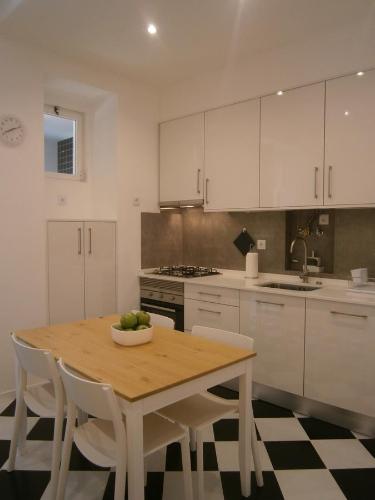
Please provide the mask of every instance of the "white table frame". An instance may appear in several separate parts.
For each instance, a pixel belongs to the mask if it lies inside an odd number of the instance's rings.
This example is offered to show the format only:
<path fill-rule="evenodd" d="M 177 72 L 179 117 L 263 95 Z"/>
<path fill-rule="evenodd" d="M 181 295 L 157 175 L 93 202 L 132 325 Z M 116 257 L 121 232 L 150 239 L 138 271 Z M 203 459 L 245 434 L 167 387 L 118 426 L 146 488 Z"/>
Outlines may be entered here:
<path fill-rule="evenodd" d="M 143 443 L 143 416 L 192 395 L 200 393 L 212 387 L 223 383 L 239 376 L 239 460 L 242 496 L 247 497 L 251 495 L 251 428 L 250 407 L 252 399 L 252 357 L 235 363 L 171 388 L 163 390 L 153 395 L 131 402 L 123 398 L 119 398 L 121 409 L 126 416 L 128 449 L 128 490 L 129 500 L 144 500 L 144 466 Z"/>

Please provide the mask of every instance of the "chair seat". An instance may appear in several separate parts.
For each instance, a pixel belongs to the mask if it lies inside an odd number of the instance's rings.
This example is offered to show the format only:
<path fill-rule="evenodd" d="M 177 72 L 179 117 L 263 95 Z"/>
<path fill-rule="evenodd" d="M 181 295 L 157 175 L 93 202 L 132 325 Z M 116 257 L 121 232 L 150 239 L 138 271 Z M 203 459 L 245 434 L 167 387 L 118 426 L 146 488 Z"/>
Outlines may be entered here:
<path fill-rule="evenodd" d="M 158 410 L 159 414 L 171 420 L 196 430 L 215 422 L 221 418 L 232 414 L 238 412 L 238 401 L 226 400 L 207 393 L 203 393 L 189 397 L 178 402 Z"/>
<path fill-rule="evenodd" d="M 56 403 L 53 385 L 53 383 L 49 381 L 38 385 L 32 386 L 27 387 L 24 393 L 24 399 L 27 406 L 35 413 L 43 417 L 55 417 L 56 413 Z"/>
<path fill-rule="evenodd" d="M 115 442 L 115 436 L 112 422 L 105 420 L 94 418 L 74 430 L 74 440 L 81 453 L 88 459 L 103 467 L 115 467 L 117 460 Z M 184 437 L 185 431 L 181 426 L 166 419 L 154 413 L 145 416 L 143 421 L 144 427 L 144 455 L 146 456 L 173 442 L 178 441 Z"/>

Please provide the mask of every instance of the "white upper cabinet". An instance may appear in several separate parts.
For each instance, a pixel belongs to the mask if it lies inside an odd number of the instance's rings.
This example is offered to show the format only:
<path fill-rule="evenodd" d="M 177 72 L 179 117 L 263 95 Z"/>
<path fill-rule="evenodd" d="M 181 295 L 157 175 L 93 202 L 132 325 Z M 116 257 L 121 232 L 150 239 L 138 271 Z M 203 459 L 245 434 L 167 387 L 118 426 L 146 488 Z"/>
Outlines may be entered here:
<path fill-rule="evenodd" d="M 197 114 L 163 123 L 160 126 L 160 203 L 187 200 L 203 200 L 203 183 L 204 143 L 204 113 Z"/>
<path fill-rule="evenodd" d="M 355 75 L 343 77 L 326 82 L 326 131 L 325 182 L 325 205 L 362 205 L 375 203 L 375 108 L 375 70 L 366 72 L 361 76 Z"/>
<path fill-rule="evenodd" d="M 280 95 L 271 95 L 261 99 L 261 140 L 260 163 L 260 207 L 290 207 L 315 206 L 323 204 L 323 173 L 324 151 L 324 82 L 287 91 Z"/>
<path fill-rule="evenodd" d="M 260 115 L 260 100 L 256 99 L 209 111 L 205 115 L 205 210 L 227 210 L 246 209 L 259 207 L 259 137 Z"/>

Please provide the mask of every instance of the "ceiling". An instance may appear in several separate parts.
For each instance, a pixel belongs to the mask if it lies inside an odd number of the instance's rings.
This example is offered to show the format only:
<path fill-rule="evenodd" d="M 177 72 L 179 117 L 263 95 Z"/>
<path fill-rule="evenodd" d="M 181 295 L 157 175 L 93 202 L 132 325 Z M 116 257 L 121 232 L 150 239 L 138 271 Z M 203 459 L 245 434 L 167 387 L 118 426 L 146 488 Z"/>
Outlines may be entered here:
<path fill-rule="evenodd" d="M 45 48 L 80 61 L 117 72 L 136 80 L 159 86 L 164 86 L 226 65 L 238 59 L 329 33 L 334 30 L 357 25 L 361 37 L 368 27 L 369 20 L 375 21 L 375 0 L 31 0 L 0 0 L 0 35 Z M 158 27 L 158 34 L 152 37 L 145 30 L 150 21 Z"/>

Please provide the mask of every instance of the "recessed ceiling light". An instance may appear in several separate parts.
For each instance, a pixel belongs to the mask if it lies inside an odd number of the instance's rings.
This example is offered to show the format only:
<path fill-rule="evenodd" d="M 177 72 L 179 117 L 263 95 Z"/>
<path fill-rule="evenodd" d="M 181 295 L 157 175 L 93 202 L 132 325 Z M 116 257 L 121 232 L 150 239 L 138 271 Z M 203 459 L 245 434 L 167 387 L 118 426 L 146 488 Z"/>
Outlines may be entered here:
<path fill-rule="evenodd" d="M 152 35 L 156 34 L 157 33 L 157 29 L 155 25 L 153 24 L 149 24 L 147 28 L 148 33 Z"/>
<path fill-rule="evenodd" d="M 347 109 L 344 113 L 345 116 L 348 116 L 350 113 Z"/>
<path fill-rule="evenodd" d="M 277 95 L 279 96 L 283 95 L 283 91 L 282 90 L 278 90 L 280 91 L 277 91 Z"/>
<path fill-rule="evenodd" d="M 359 71 L 358 73 L 357 71 L 357 76 L 363 76 L 364 74 L 364 72 L 363 71 Z"/>

